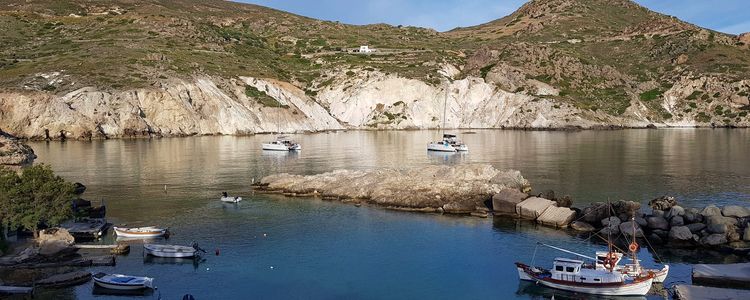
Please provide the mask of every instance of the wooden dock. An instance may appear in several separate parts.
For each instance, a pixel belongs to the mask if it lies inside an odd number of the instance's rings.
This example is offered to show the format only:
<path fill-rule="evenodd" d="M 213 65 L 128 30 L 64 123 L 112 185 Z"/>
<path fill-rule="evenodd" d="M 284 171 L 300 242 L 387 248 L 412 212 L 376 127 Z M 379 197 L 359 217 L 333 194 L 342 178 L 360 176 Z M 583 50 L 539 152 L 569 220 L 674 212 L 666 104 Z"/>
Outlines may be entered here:
<path fill-rule="evenodd" d="M 685 285 L 675 285 L 675 299 L 686 300 L 721 299 L 750 299 L 750 290 L 745 290 L 722 288 Z"/>
<path fill-rule="evenodd" d="M 694 284 L 725 287 L 739 287 L 743 288 L 750 285 L 750 263 L 738 263 L 734 264 L 698 264 L 693 267 L 692 278 Z"/>

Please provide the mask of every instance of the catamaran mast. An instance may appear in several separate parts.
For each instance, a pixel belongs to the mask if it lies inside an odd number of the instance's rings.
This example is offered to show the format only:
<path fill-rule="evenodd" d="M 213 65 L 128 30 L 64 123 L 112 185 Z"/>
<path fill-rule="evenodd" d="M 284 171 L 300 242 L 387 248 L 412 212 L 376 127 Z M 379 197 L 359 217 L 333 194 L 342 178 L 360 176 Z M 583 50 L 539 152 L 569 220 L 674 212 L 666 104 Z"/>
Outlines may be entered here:
<path fill-rule="evenodd" d="M 450 81 L 446 78 L 446 83 L 444 99 L 443 119 L 443 123 L 441 127 L 443 136 L 445 135 L 446 119 L 446 114 L 448 95 L 449 85 Z"/>

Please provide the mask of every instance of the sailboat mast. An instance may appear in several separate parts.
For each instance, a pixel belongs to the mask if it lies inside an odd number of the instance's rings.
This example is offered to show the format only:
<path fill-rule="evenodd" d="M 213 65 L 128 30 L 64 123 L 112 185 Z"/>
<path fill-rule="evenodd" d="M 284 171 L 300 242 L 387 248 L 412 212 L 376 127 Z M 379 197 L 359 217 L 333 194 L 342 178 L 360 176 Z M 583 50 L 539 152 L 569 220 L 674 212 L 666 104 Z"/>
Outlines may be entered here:
<path fill-rule="evenodd" d="M 443 136 L 445 135 L 446 119 L 447 102 L 448 98 L 449 83 L 450 83 L 448 79 L 446 77 L 446 83 L 444 99 L 443 119 L 443 121 L 442 128 L 441 126 Z"/>
<path fill-rule="evenodd" d="M 280 113 L 281 103 L 280 101 L 281 97 L 281 93 L 280 88 L 278 88 L 277 93 L 277 103 L 279 103 L 279 107 L 278 105 L 279 110 L 277 110 L 277 133 L 280 137 L 281 136 L 280 125 Z"/>

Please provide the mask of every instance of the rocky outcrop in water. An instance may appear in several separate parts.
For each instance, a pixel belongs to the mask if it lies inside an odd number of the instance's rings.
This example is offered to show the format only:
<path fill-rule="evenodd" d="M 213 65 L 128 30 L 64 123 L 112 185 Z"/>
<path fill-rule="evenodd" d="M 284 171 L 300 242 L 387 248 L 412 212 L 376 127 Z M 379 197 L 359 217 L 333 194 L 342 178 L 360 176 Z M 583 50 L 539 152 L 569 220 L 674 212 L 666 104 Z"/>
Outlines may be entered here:
<path fill-rule="evenodd" d="M 32 148 L 22 143 L 13 137 L 1 131 L 0 132 L 0 166 L 14 166 L 14 167 L 27 165 L 32 163 L 36 156 L 33 151 Z"/>
<path fill-rule="evenodd" d="M 446 166 L 428 166 L 406 170 L 388 169 L 377 169 L 364 171 L 352 170 L 338 170 L 331 172 L 307 176 L 288 174 L 278 174 L 265 177 L 254 187 L 257 191 L 281 193 L 291 196 L 315 196 L 330 200 L 369 204 L 397 210 L 462 214 L 474 213 L 486 216 L 493 195 L 506 188 L 522 190 L 529 187 L 528 181 L 521 176 L 520 172 L 512 170 L 500 171 L 489 165 L 475 164 L 452 167 Z"/>

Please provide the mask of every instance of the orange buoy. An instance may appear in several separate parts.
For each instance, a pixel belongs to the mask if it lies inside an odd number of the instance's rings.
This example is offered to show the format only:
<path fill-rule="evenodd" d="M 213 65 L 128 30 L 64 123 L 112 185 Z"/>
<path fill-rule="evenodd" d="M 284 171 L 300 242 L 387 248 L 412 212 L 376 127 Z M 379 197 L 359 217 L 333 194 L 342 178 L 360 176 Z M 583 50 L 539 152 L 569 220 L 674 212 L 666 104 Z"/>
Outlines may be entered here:
<path fill-rule="evenodd" d="M 628 247 L 631 252 L 636 252 L 638 249 L 638 244 L 636 242 L 632 242 L 629 246 L 630 247 Z"/>

